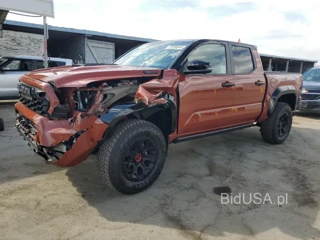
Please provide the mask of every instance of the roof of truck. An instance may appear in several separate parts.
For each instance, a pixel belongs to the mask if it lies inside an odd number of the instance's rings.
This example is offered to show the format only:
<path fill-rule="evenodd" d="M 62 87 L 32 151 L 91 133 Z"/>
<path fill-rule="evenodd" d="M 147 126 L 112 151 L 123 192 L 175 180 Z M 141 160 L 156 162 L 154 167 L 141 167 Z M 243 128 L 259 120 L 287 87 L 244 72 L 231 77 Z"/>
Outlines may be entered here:
<path fill-rule="evenodd" d="M 236 42 L 232 41 L 217 39 L 172 39 L 170 40 L 157 40 L 152 42 L 171 42 L 169 41 L 176 42 L 184 42 L 189 41 L 190 43 L 203 42 L 211 41 L 225 43 L 229 43 L 244 46 L 256 48 L 258 47 L 255 45 L 243 43 Z"/>

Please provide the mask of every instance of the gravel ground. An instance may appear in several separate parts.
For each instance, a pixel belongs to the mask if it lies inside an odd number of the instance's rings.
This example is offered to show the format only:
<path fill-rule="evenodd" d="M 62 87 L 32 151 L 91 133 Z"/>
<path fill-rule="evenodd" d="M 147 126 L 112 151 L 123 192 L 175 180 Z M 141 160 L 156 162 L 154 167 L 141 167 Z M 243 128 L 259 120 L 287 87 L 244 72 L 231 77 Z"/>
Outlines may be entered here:
<path fill-rule="evenodd" d="M 0 115 L 5 121 L 5 131 L 0 132 L 0 239 L 48 240 L 55 239 L 231 239 L 320 239 L 320 216 L 319 212 L 320 186 L 320 115 L 299 115 L 294 118 L 294 127 L 287 141 L 282 145 L 274 146 L 263 143 L 257 127 L 227 134 L 187 142 L 170 146 L 169 153 L 162 174 L 156 183 L 146 191 L 136 195 L 126 196 L 111 191 L 101 183 L 96 167 L 96 159 L 93 155 L 86 161 L 74 168 L 60 168 L 47 164 L 32 152 L 14 129 L 14 114 L 12 105 L 0 105 Z M 259 193 L 266 200 L 264 204 L 221 204 L 221 197 L 214 193 L 214 188 L 223 186 L 229 187 L 233 196 L 243 193 L 248 202 L 251 193 Z M 268 196 L 274 201 L 279 196 L 287 196 L 288 202 L 280 205 L 270 203 Z"/>

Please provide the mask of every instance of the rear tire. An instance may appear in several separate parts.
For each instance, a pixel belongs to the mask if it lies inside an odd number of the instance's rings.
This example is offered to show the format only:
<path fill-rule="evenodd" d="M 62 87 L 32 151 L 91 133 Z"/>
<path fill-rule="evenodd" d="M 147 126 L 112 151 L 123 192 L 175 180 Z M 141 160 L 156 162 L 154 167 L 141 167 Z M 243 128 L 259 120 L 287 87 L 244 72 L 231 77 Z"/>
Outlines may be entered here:
<path fill-rule="evenodd" d="M 4 122 L 2 118 L 0 118 L 0 131 L 3 131 L 4 129 Z"/>
<path fill-rule="evenodd" d="M 273 144 L 280 144 L 284 142 L 287 138 L 288 137 L 291 130 L 292 124 L 292 111 L 290 106 L 286 103 L 282 102 L 278 102 L 273 113 L 272 114 L 266 121 L 261 124 L 261 135 L 264 141 Z"/>
<path fill-rule="evenodd" d="M 125 194 L 132 194 L 140 192 L 148 188 L 156 181 L 162 170 L 165 161 L 167 146 L 164 136 L 160 129 L 155 125 L 147 121 L 134 119 L 135 120 L 129 120 L 119 123 L 115 128 L 111 137 L 105 140 L 99 149 L 97 154 L 98 162 L 98 169 L 102 178 L 103 182 L 107 184 L 110 188 Z"/>

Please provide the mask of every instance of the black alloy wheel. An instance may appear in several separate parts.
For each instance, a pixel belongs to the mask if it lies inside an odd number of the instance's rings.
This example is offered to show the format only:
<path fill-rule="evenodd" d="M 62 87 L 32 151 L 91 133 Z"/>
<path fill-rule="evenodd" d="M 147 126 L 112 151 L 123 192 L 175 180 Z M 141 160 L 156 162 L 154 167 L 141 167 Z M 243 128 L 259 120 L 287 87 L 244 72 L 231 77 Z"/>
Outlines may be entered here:
<path fill-rule="evenodd" d="M 277 128 L 279 136 L 279 137 L 283 137 L 284 136 L 287 134 L 291 127 L 289 124 L 289 116 L 287 112 L 284 112 L 280 117 L 278 123 Z"/>
<path fill-rule="evenodd" d="M 147 137 L 143 137 L 136 140 L 132 143 L 130 148 L 122 164 L 122 170 L 125 177 L 130 181 L 141 181 L 147 178 L 156 166 L 157 158 L 157 150 L 154 145 L 151 139 Z"/>

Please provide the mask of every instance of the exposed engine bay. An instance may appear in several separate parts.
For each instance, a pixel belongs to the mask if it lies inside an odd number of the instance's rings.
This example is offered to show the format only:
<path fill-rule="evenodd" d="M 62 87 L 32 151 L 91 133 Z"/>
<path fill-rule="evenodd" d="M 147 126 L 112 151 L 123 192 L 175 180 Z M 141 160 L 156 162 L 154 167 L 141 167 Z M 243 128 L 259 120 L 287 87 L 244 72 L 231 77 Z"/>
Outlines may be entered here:
<path fill-rule="evenodd" d="M 54 83 L 49 83 L 46 87 L 53 91 L 47 91 L 22 81 L 19 85 L 19 89 L 21 97 L 21 102 L 16 105 L 17 118 L 16 127 L 31 148 L 48 162 L 56 164 L 60 166 L 72 166 L 86 159 L 91 152 L 99 145 L 99 142 L 105 135 L 106 130 L 114 118 L 121 116 L 125 111 L 124 119 L 128 113 L 143 109 L 160 104 L 165 105 L 169 98 L 174 99 L 174 97 L 165 90 L 170 90 L 175 94 L 175 86 L 170 85 L 165 80 L 152 77 L 138 77 L 140 78 L 124 79 L 101 82 L 91 82 L 85 87 L 70 87 L 56 88 Z M 80 154 L 75 149 L 84 149 Z M 174 85 L 178 83 L 177 77 Z"/>

